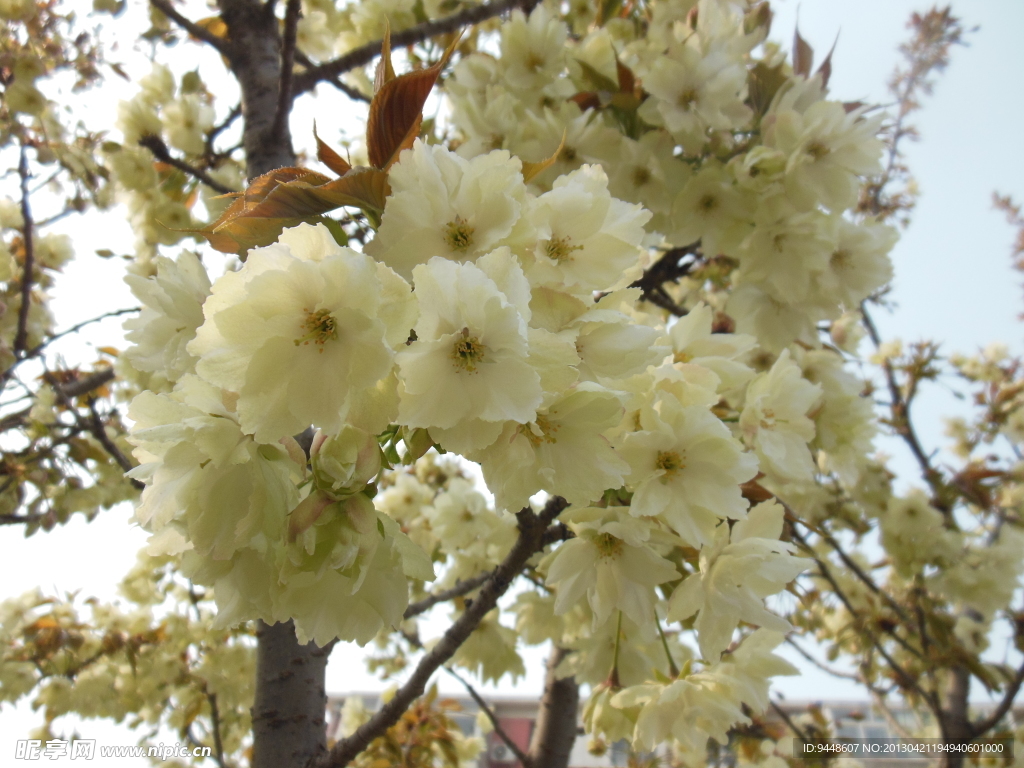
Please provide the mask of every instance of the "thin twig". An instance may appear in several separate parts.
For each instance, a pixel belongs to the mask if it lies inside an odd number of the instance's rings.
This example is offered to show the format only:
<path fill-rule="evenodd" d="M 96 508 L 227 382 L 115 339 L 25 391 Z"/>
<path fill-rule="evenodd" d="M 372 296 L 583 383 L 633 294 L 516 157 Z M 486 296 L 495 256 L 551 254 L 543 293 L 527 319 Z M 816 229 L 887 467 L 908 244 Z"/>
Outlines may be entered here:
<path fill-rule="evenodd" d="M 449 16 L 419 24 L 391 35 L 391 44 L 393 48 L 413 45 L 434 36 L 451 32 L 468 25 L 476 24 L 499 15 L 520 5 L 523 0 L 497 0 L 493 2 L 470 7 Z M 296 76 L 294 83 L 295 96 L 310 90 L 318 83 L 367 64 L 380 55 L 383 41 L 377 40 L 354 49 L 336 59 L 314 67 Z"/>
<path fill-rule="evenodd" d="M 340 768 L 346 765 L 374 739 L 382 734 L 397 721 L 415 699 L 422 695 L 427 683 L 436 670 L 449 660 L 506 592 L 527 561 L 543 547 L 544 536 L 550 523 L 567 505 L 563 498 L 555 497 L 548 501 L 539 516 L 527 507 L 517 513 L 519 535 L 510 552 L 483 586 L 480 592 L 465 611 L 449 628 L 438 642 L 425 654 L 408 680 L 396 693 L 393 698 L 350 736 L 337 742 L 329 752 L 324 753 L 311 764 L 311 768 Z"/>
<path fill-rule="evenodd" d="M 229 128 L 242 114 L 241 104 L 237 104 L 229 113 L 225 118 L 223 122 L 213 127 L 208 133 L 205 141 L 204 156 L 211 160 L 219 155 L 214 151 L 214 143 L 219 135 Z"/>
<path fill-rule="evenodd" d="M 835 677 L 849 679 L 857 682 L 861 681 L 859 676 L 854 673 L 841 671 L 833 668 L 825 664 L 816 658 L 804 648 L 795 642 L 792 638 L 787 636 L 784 640 L 791 646 L 802 656 L 808 661 L 823 671 Z"/>
<path fill-rule="evenodd" d="M 156 159 L 172 166 L 203 183 L 220 194 L 231 194 L 237 191 L 215 180 L 205 172 L 171 155 L 167 146 L 160 137 L 153 135 L 146 135 L 139 139 L 139 144 L 150 150 Z"/>
<path fill-rule="evenodd" d="M 1024 663 L 1018 670 L 995 710 L 985 719 L 969 724 L 974 738 L 982 736 L 997 725 L 1002 718 L 1009 712 L 1018 693 L 1024 683 Z"/>
<path fill-rule="evenodd" d="M 225 40 L 218 37 L 206 29 L 185 17 L 174 8 L 169 0 L 150 0 L 151 5 L 195 38 L 212 46 L 225 57 L 230 58 L 230 47 Z"/>
<path fill-rule="evenodd" d="M 512 752 L 523 768 L 532 768 L 532 760 L 514 741 L 503 729 L 496 715 L 470 683 L 449 666 L 443 668 L 464 686 L 466 690 L 490 721 L 494 731 Z"/>
<path fill-rule="evenodd" d="M 494 574 L 493 570 L 465 580 L 460 580 L 451 588 L 429 596 L 419 601 L 409 604 L 404 614 L 404 619 L 410 619 L 427 611 L 435 605 L 464 595 L 482 585 Z"/>
<path fill-rule="evenodd" d="M 350 86 L 343 82 L 338 76 L 325 78 L 324 81 L 335 87 L 351 99 L 367 103 L 371 102 L 371 98 L 357 89 Z M 296 61 L 308 70 L 317 66 L 301 50 L 296 49 L 294 56 Z"/>
<path fill-rule="evenodd" d="M 24 356 L 27 339 L 29 314 L 33 281 L 34 259 L 33 221 L 29 198 L 28 182 L 31 177 L 28 165 L 27 146 L 21 145 L 18 173 L 21 181 L 21 210 L 23 221 L 23 240 L 25 252 L 21 285 L 21 303 L 19 310 L 17 328 L 13 344 L 14 357 L 20 359 Z"/>
<path fill-rule="evenodd" d="M 0 526 L 9 525 L 26 524 L 36 522 L 44 518 L 47 515 L 38 513 L 24 515 L 8 514 L 0 514 Z"/>
<path fill-rule="evenodd" d="M 770 703 L 773 709 L 783 720 L 792 731 L 801 739 L 806 741 L 807 737 L 804 731 L 801 730 L 784 710 L 773 700 Z"/>
<path fill-rule="evenodd" d="M 220 717 L 216 694 L 207 692 L 206 696 L 210 706 L 211 711 L 212 733 L 214 741 L 215 753 L 214 758 L 220 768 L 226 768 L 224 757 L 223 747 L 220 729 Z"/>
<path fill-rule="evenodd" d="M 69 395 L 59 384 L 53 374 L 48 371 L 43 374 L 44 380 L 51 386 L 64 407 L 70 412 L 78 423 L 83 425 L 94 437 L 115 461 L 126 473 L 135 467 L 106 433 L 103 423 L 96 408 L 94 399 L 90 396 L 87 406 L 90 412 L 89 420 L 83 420 L 71 399 L 74 395 Z M 143 490 L 146 486 L 135 478 L 128 478 L 131 485 L 138 490 Z"/>
<path fill-rule="evenodd" d="M 891 425 L 897 434 L 902 438 L 909 448 L 920 468 L 922 477 L 932 490 L 932 505 L 949 517 L 952 513 L 942 496 L 943 485 L 941 475 L 931 464 L 930 458 L 923 448 L 917 435 L 910 416 L 910 403 L 903 395 L 890 360 L 886 358 L 882 364 L 890 396 Z M 865 327 L 876 349 L 881 348 L 882 340 L 878 330 L 867 310 L 866 303 L 861 304 L 861 313 Z"/>
<path fill-rule="evenodd" d="M 297 28 L 301 10 L 301 0 L 288 0 L 286 7 L 284 22 L 284 31 L 281 54 L 281 68 L 279 82 L 278 104 L 272 129 L 271 135 L 279 140 L 283 138 L 285 134 L 292 101 L 292 85 Z"/>
<path fill-rule="evenodd" d="M 37 355 L 47 346 L 53 342 L 61 338 L 74 333 L 91 324 L 110 318 L 141 311 L 142 307 L 132 307 L 111 311 L 81 322 L 65 330 L 55 334 L 31 349 L 26 353 L 26 357 L 33 357 Z"/>

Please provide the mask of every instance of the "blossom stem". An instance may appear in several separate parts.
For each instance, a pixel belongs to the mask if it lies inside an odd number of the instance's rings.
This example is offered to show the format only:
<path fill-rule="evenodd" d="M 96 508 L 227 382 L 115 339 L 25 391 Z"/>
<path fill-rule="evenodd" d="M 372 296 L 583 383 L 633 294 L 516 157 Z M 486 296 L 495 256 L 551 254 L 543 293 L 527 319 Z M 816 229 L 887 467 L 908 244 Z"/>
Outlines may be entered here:
<path fill-rule="evenodd" d="M 655 617 L 656 619 L 655 623 L 669 664 L 670 675 L 674 679 L 678 677 L 680 672 L 672 656 L 668 645 L 666 636 L 661 626 L 661 625 L 656 613 Z"/>
<path fill-rule="evenodd" d="M 612 668 L 609 675 L 609 685 L 617 690 L 620 686 L 618 670 L 618 664 L 622 631 L 622 619 L 623 613 L 619 609 L 618 614 L 612 664 Z"/>

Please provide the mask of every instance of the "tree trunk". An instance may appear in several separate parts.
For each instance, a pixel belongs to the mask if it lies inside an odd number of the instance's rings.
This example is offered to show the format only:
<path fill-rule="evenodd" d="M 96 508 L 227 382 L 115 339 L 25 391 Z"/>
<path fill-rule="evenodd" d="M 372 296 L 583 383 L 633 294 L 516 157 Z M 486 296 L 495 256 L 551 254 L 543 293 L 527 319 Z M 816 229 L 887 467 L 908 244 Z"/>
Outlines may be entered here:
<path fill-rule="evenodd" d="M 969 715 L 969 695 L 971 674 L 965 667 L 959 667 L 949 671 L 950 676 L 943 696 L 941 718 L 940 722 L 942 739 L 945 744 L 967 743 L 973 739 L 973 730 Z M 963 768 L 965 754 L 960 752 L 946 752 L 939 762 L 941 768 Z"/>
<path fill-rule="evenodd" d="M 539 706 L 537 721 L 530 744 L 529 755 L 532 768 L 567 768 L 572 748 L 577 736 L 578 726 L 579 688 L 573 676 L 557 679 L 556 669 L 569 651 L 554 645 L 547 663 L 544 694 Z"/>
<path fill-rule="evenodd" d="M 264 4 L 254 0 L 220 0 L 221 14 L 228 28 L 229 59 L 231 69 L 239 83 L 241 91 L 242 114 L 244 122 L 243 143 L 246 156 L 247 174 L 250 179 L 277 168 L 294 165 L 295 161 L 287 118 L 276 131 L 275 120 L 278 108 L 281 73 L 281 42 L 273 3 Z"/>
<path fill-rule="evenodd" d="M 255 700 L 252 713 L 254 740 L 252 768 L 303 768 L 314 758 L 326 750 L 326 708 L 325 671 L 329 650 L 318 648 L 313 642 L 303 647 L 297 643 L 292 621 L 270 625 L 258 620 L 257 635 L 258 639 Z"/>
<path fill-rule="evenodd" d="M 319 648 L 313 643 L 301 646 L 296 639 L 292 621 L 271 625 L 257 621 L 258 642 L 253 719 L 253 768 L 303 768 L 326 749 L 326 708 L 325 671 L 329 650 Z M 220 0 L 221 15 L 228 28 L 229 65 L 240 85 L 247 175 L 250 180 L 273 169 L 296 164 L 287 119 L 276 125 L 281 77 L 281 41 L 273 4 L 249 0 Z"/>

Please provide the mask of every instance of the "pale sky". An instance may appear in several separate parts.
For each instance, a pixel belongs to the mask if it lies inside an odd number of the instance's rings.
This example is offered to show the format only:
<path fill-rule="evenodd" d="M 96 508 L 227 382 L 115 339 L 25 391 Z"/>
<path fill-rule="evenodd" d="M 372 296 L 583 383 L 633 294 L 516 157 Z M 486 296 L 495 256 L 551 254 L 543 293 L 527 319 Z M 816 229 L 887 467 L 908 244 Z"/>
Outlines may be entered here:
<path fill-rule="evenodd" d="M 1009 249 L 1014 234 L 991 205 L 991 192 L 1009 193 L 1024 201 L 1024 157 L 1019 148 L 1020 127 L 1024 121 L 1019 79 L 1024 70 L 1024 3 L 1019 0 L 971 0 L 954 7 L 968 25 L 981 27 L 969 36 L 970 46 L 954 50 L 952 64 L 915 120 L 923 140 L 907 147 L 907 158 L 920 185 L 921 197 L 911 225 L 894 251 L 895 275 L 893 297 L 899 308 L 891 315 L 875 313 L 884 335 L 911 341 L 929 337 L 941 341 L 945 350 L 969 352 L 995 340 L 1021 351 L 1021 277 L 1009 269 Z M 904 23 L 913 10 L 927 10 L 926 3 L 906 0 L 777 0 L 773 37 L 789 45 L 798 13 L 801 35 L 812 44 L 819 60 L 840 34 L 833 60 L 832 95 L 845 101 L 889 102 L 885 84 L 897 60 L 896 47 L 906 34 Z M 79 516 L 63 528 L 25 540 L 17 529 L 0 527 L 0 600 L 39 586 L 51 595 L 79 589 L 81 594 L 114 599 L 113 586 L 132 564 L 145 535 L 128 524 L 129 510 L 114 510 L 86 525 Z M 81 221 L 68 223 L 81 255 L 58 287 L 55 307 L 68 306 L 58 318 L 58 329 L 108 309 L 136 303 L 113 272 L 117 265 L 90 258 L 91 241 L 104 242 L 113 224 L 94 225 Z M 826 690 L 830 698 L 865 698 L 859 688 L 809 669 L 801 678 L 780 679 L 775 688 L 790 698 L 819 698 Z M 333 692 L 381 687 L 361 669 L 359 649 L 339 645 L 331 656 L 327 689 Z M 927 393 L 917 412 L 919 433 L 928 450 L 942 443 L 942 416 L 961 406 L 938 387 L 933 395 Z M 0 768 L 9 764 L 7 736 L 23 732 L 39 719 L 24 704 L 13 713 L 8 705 L 1 710 Z M 542 656 L 534 653 L 525 657 L 530 673 L 520 684 L 498 686 L 503 693 L 534 694 L 542 687 Z M 137 737 L 119 726 L 103 726 L 96 736 L 108 744 L 134 744 Z M 906 476 L 913 468 L 898 443 L 879 443 L 894 457 L 892 466 Z M 300 108 L 292 120 L 293 134 L 311 135 L 310 110 Z M 117 321 L 93 330 L 86 338 L 94 344 L 112 343 Z M 459 691 L 458 684 L 441 677 L 442 690 Z"/>

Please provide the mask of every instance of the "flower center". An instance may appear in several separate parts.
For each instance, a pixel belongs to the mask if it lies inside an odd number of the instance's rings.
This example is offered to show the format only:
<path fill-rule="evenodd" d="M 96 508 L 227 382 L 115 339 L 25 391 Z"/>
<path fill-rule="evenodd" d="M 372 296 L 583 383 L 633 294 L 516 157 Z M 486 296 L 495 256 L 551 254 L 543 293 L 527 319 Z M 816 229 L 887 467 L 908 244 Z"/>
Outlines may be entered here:
<path fill-rule="evenodd" d="M 532 424 L 524 426 L 520 430 L 535 449 L 542 443 L 552 444 L 556 443 L 557 439 L 554 435 L 559 429 L 560 425 L 551 423 L 548 418 L 542 415 L 538 415 Z"/>
<path fill-rule="evenodd" d="M 776 421 L 774 411 L 771 409 L 764 409 L 762 412 L 762 418 L 760 421 L 760 427 L 763 429 L 772 429 L 776 425 Z"/>
<path fill-rule="evenodd" d="M 461 335 L 454 343 L 450 356 L 454 366 L 458 369 L 471 373 L 477 372 L 477 366 L 485 360 L 486 346 L 481 343 L 477 337 L 470 335 L 469 328 L 463 328 Z"/>
<path fill-rule="evenodd" d="M 681 351 L 674 354 L 673 360 L 677 363 L 683 363 L 683 364 L 691 362 L 694 359 L 692 354 L 684 351 Z"/>
<path fill-rule="evenodd" d="M 323 353 L 323 347 L 328 340 L 336 340 L 338 337 L 337 324 L 336 320 L 326 308 L 313 312 L 307 311 L 306 318 L 302 325 L 305 334 L 293 341 L 296 346 L 307 345 L 311 342 L 315 343 L 319 348 L 319 352 Z"/>
<path fill-rule="evenodd" d="M 611 534 L 603 533 L 594 538 L 594 543 L 602 558 L 615 558 L 622 552 L 622 541 Z"/>
<path fill-rule="evenodd" d="M 693 89 L 687 89 L 680 94 L 678 100 L 678 106 L 684 110 L 688 110 L 697 102 L 697 92 Z"/>
<path fill-rule="evenodd" d="M 573 163 L 578 159 L 578 154 L 575 148 L 568 146 L 563 148 L 558 157 L 559 160 L 566 163 Z"/>
<path fill-rule="evenodd" d="M 657 455 L 655 464 L 657 469 L 664 470 L 664 478 L 670 478 L 680 470 L 684 469 L 686 465 L 678 452 L 674 451 L 659 451 Z"/>
<path fill-rule="evenodd" d="M 838 271 L 844 270 L 850 265 L 851 255 L 849 251 L 845 249 L 837 249 L 832 255 L 830 259 L 830 265 L 833 270 Z"/>
<path fill-rule="evenodd" d="M 651 173 L 646 167 L 638 166 L 633 169 L 632 178 L 634 186 L 641 187 L 647 184 L 651 179 Z"/>
<path fill-rule="evenodd" d="M 708 214 L 715 210 L 719 206 L 719 201 L 715 195 L 709 193 L 702 196 L 699 200 L 697 204 L 698 209 L 703 213 Z"/>
<path fill-rule="evenodd" d="M 822 143 L 818 141 L 813 141 L 806 147 L 806 151 L 813 159 L 818 160 L 826 156 L 830 153 L 830 149 Z"/>
<path fill-rule="evenodd" d="M 573 261 L 572 252 L 584 249 L 582 245 L 572 245 L 570 237 L 555 237 L 548 241 L 546 248 L 546 253 L 548 257 L 557 262 L 568 261 Z"/>
<path fill-rule="evenodd" d="M 445 225 L 445 233 L 444 238 L 449 247 L 454 251 L 466 251 L 473 243 L 473 233 L 476 230 L 457 214 L 454 219 Z"/>

